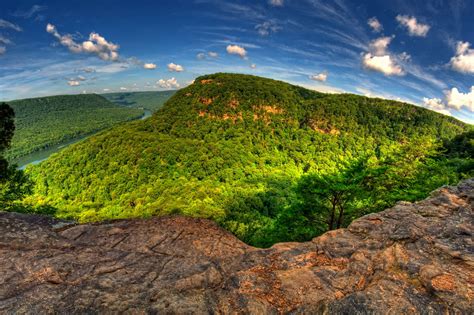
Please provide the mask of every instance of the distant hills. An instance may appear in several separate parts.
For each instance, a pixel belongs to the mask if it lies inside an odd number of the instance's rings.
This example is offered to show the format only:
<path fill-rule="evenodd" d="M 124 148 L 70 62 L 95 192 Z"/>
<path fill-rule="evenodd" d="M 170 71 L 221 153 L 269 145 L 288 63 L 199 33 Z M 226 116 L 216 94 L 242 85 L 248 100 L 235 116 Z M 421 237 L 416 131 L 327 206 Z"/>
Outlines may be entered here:
<path fill-rule="evenodd" d="M 348 94 L 323 94 L 279 81 L 247 75 L 215 74 L 197 78 L 194 84 L 176 92 L 151 119 L 120 125 L 69 147 L 28 171 L 35 183 L 36 194 L 26 201 L 33 206 L 48 204 L 53 207 L 49 212 L 63 218 L 73 218 L 84 222 L 116 218 L 145 217 L 178 213 L 190 216 L 211 218 L 246 242 L 257 246 L 268 246 L 279 241 L 307 240 L 327 230 L 329 207 L 324 200 L 313 198 L 323 193 L 322 188 L 333 186 L 348 193 L 344 216 L 339 217 L 344 226 L 363 214 L 382 210 L 400 200 L 416 201 L 427 196 L 431 190 L 474 174 L 473 157 L 455 153 L 472 127 L 451 117 L 409 104 Z M 355 185 L 353 178 L 361 178 Z"/>
<path fill-rule="evenodd" d="M 175 91 L 147 91 L 143 92 L 123 92 L 102 94 L 105 98 L 114 103 L 120 105 L 129 107 L 140 108 L 145 108 L 150 110 L 154 112 L 161 108 L 168 99 L 173 95 L 174 95 Z"/>
<path fill-rule="evenodd" d="M 143 110 L 118 106 L 99 95 L 91 94 L 84 95 L 64 95 L 17 100 L 8 102 L 15 111 L 15 120 L 16 128 L 11 148 L 7 153 L 7 157 L 12 160 L 28 154 L 71 139 L 96 132 L 110 127 L 118 123 L 139 118 L 143 115 Z"/>

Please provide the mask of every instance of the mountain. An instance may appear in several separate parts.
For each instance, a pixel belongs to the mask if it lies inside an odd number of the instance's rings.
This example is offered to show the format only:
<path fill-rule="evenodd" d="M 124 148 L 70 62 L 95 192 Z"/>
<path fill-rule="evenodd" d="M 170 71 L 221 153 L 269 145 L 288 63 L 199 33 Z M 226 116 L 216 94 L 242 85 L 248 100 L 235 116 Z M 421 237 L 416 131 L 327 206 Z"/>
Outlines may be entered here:
<path fill-rule="evenodd" d="M 452 118 L 409 104 L 348 94 L 323 94 L 279 81 L 252 76 L 233 74 L 214 74 L 197 78 L 193 84 L 177 92 L 150 119 L 128 123 L 106 131 L 64 150 L 28 171 L 35 183 L 35 195 L 25 201 L 37 212 L 46 211 L 62 218 L 72 218 L 84 222 L 123 218 L 176 214 L 213 219 L 247 243 L 259 246 L 269 246 L 280 241 L 304 241 L 333 228 L 346 226 L 354 219 L 368 213 L 382 210 L 401 200 L 415 201 L 425 198 L 432 189 L 474 175 L 472 157 L 444 154 L 445 148 L 456 136 L 465 135 L 472 127 Z"/>
<path fill-rule="evenodd" d="M 150 110 L 154 112 L 161 108 L 168 99 L 173 95 L 174 95 L 175 91 L 146 91 L 144 92 L 123 92 L 102 94 L 103 97 L 116 104 L 129 107 L 138 108 L 145 108 Z"/>
<path fill-rule="evenodd" d="M 11 148 L 7 153 L 7 157 L 13 160 L 25 155 L 74 138 L 96 132 L 110 127 L 118 123 L 139 118 L 143 115 L 143 110 L 124 108 L 113 104 L 101 96 L 93 94 L 83 95 L 64 95 L 17 100 L 8 102 L 15 112 L 15 122 L 16 128 Z"/>
<path fill-rule="evenodd" d="M 41 216 L 0 212 L 0 281 L 0 313 L 57 314 L 122 313 L 155 314 L 410 314 L 473 314 L 472 250 L 472 233 L 474 229 L 474 180 L 468 180 L 455 187 L 445 187 L 432 194 L 430 198 L 416 204 L 400 203 L 391 209 L 355 220 L 348 228 L 329 232 L 309 242 L 277 244 L 269 249 L 254 248 L 243 243 L 211 221 L 177 216 L 138 220 L 124 220 L 95 224 L 78 225 Z"/>

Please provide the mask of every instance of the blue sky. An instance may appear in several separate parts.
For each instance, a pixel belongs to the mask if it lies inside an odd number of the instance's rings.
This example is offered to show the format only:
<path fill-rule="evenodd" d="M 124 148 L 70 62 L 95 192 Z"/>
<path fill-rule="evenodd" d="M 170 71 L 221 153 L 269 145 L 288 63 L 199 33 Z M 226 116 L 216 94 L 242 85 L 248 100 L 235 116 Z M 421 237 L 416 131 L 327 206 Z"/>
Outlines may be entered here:
<path fill-rule="evenodd" d="M 405 101 L 430 108 L 474 124 L 474 0 L 377 1 L 269 0 L 254 1 L 234 0 L 86 1 L 47 1 L 5 0 L 0 3 L 0 99 L 4 100 L 58 94 L 174 89 L 186 86 L 197 76 L 217 72 L 248 73 L 282 80 L 324 92 L 346 92 Z"/>

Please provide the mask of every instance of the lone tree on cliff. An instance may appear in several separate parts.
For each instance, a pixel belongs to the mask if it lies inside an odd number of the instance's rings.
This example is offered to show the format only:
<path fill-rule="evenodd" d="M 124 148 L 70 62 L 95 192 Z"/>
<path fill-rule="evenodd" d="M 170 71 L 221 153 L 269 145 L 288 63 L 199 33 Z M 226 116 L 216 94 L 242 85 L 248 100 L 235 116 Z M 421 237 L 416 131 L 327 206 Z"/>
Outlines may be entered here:
<path fill-rule="evenodd" d="M 365 161 L 361 160 L 354 163 L 345 169 L 328 174 L 314 174 L 303 177 L 297 189 L 303 201 L 303 207 L 307 211 L 303 211 L 313 217 L 317 221 L 326 220 L 328 230 L 339 228 L 343 227 L 344 218 L 351 209 L 351 205 L 357 198 L 361 198 L 364 193 L 364 181 L 368 174 L 368 172 Z"/>

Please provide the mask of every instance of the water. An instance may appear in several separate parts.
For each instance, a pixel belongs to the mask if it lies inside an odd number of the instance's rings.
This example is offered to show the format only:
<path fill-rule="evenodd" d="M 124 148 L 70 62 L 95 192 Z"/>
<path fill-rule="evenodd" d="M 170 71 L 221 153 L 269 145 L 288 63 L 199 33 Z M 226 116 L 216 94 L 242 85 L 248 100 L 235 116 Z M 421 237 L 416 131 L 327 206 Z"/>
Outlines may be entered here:
<path fill-rule="evenodd" d="M 26 168 L 26 166 L 31 165 L 35 165 L 40 163 L 50 157 L 51 155 L 64 149 L 70 145 L 78 142 L 87 138 L 92 135 L 83 135 L 81 136 L 56 145 L 51 146 L 46 149 L 40 150 L 27 155 L 22 157 L 14 162 L 18 165 L 18 169 L 22 170 Z M 146 119 L 152 116 L 152 112 L 148 109 L 144 109 L 144 114 L 138 119 L 142 120 Z"/>

